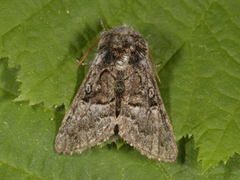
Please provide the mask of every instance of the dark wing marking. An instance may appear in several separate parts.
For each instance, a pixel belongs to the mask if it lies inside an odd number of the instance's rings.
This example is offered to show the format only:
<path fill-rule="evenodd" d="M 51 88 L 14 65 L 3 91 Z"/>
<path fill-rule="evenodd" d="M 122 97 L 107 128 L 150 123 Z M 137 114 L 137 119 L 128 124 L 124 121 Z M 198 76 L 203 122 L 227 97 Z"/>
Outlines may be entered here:
<path fill-rule="evenodd" d="M 80 153 L 86 149 L 94 146 L 109 138 L 114 132 L 114 128 L 116 124 L 115 109 L 115 96 L 114 94 L 115 80 L 108 70 L 107 66 L 104 67 L 104 63 L 102 62 L 102 58 L 98 55 L 94 61 L 88 73 L 78 91 L 69 109 L 64 118 L 55 141 L 55 148 L 58 153 L 70 154 L 78 152 Z"/>
<path fill-rule="evenodd" d="M 155 159 L 159 161 L 170 162 L 175 162 L 177 155 L 177 147 L 175 139 L 169 119 L 167 114 L 158 88 L 150 65 L 148 61 L 145 60 L 135 66 L 139 66 L 135 68 L 133 66 L 131 74 L 125 81 L 126 92 L 123 97 L 121 111 L 118 120 L 119 131 L 119 135 L 131 145 L 137 149 L 141 154 L 145 155 L 149 158 Z"/>

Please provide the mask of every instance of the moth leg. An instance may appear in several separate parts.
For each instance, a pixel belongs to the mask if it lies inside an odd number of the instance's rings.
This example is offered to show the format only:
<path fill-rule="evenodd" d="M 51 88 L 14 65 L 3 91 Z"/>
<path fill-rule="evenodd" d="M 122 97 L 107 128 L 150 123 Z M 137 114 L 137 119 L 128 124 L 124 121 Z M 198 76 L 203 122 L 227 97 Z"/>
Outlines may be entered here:
<path fill-rule="evenodd" d="M 160 67 L 163 63 L 162 60 L 160 63 L 156 64 L 156 67 Z"/>
<path fill-rule="evenodd" d="M 93 64 L 93 60 L 85 63 L 81 63 L 82 66 L 91 66 Z M 75 61 L 76 59 L 77 63 L 79 63 L 79 59 L 76 58 Z"/>
<path fill-rule="evenodd" d="M 109 32 L 105 32 L 97 38 L 90 46 L 84 54 L 81 59 L 78 63 L 78 64 L 75 68 L 74 70 L 76 70 L 79 65 L 83 63 L 83 62 L 90 52 L 95 46 L 96 45 L 97 45 L 102 38 L 104 36 Z"/>

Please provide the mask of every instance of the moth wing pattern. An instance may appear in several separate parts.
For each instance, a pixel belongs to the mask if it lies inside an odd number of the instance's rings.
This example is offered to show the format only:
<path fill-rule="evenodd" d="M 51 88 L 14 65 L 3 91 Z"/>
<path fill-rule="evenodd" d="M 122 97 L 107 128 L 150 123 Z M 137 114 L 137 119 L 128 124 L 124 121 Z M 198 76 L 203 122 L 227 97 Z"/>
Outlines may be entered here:
<path fill-rule="evenodd" d="M 103 67 L 103 63 L 102 58 L 99 53 L 96 57 L 76 95 L 69 109 L 64 118 L 59 130 L 55 143 L 55 148 L 58 153 L 70 154 L 75 153 L 80 153 L 88 148 L 92 147 L 102 142 L 110 137 L 114 132 L 114 128 L 116 124 L 115 109 L 115 98 L 114 91 L 115 81 L 107 67 Z"/>
<path fill-rule="evenodd" d="M 55 148 L 58 153 L 71 154 L 76 152 L 80 153 L 89 148 L 99 144 L 109 138 L 115 137 L 124 139 L 141 153 L 149 158 L 166 162 L 175 162 L 178 152 L 174 134 L 155 79 L 149 59 L 150 55 L 148 48 L 148 44 L 140 34 L 125 24 L 102 34 L 94 44 L 99 41 L 98 48 L 98 52 L 92 64 L 69 109 L 64 118 L 55 141 Z M 87 51 L 80 62 L 82 62 L 88 53 Z M 93 46 L 89 46 L 91 51 Z"/>
<path fill-rule="evenodd" d="M 178 153 L 174 133 L 173 133 L 169 118 L 167 114 L 155 79 L 152 70 L 151 66 L 148 59 L 146 59 L 141 61 L 137 66 L 133 67 L 130 73 L 131 74 L 125 81 L 125 87 L 128 87 L 124 96 L 122 103 L 122 107 L 120 115 L 118 122 L 119 130 L 119 135 L 142 154 L 147 156 L 148 158 L 155 159 L 159 161 L 170 162 L 174 162 L 176 159 Z"/>

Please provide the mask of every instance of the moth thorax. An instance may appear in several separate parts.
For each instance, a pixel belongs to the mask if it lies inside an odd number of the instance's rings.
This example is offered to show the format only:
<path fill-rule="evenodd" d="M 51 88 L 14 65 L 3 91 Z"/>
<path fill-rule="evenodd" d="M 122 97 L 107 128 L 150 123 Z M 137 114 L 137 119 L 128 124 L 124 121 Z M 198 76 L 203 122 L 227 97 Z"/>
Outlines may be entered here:
<path fill-rule="evenodd" d="M 116 60 L 116 70 L 121 71 L 123 71 L 127 69 L 129 65 L 129 55 L 128 54 L 124 54 L 120 59 Z"/>

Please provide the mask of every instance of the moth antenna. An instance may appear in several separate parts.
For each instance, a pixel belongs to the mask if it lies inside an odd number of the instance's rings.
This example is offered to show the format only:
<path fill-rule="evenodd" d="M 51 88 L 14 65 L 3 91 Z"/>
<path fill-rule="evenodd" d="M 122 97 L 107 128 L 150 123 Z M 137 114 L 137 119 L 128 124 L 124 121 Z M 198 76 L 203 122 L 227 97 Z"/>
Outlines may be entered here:
<path fill-rule="evenodd" d="M 152 64 L 155 74 L 156 75 L 159 82 L 161 85 L 161 82 L 157 72 L 156 65 L 151 52 L 149 48 L 148 49 L 148 54 Z"/>
<path fill-rule="evenodd" d="M 109 30 L 105 27 L 102 19 L 100 19 L 101 24 L 105 31 L 107 31 Z"/>
<path fill-rule="evenodd" d="M 82 63 L 88 55 L 92 49 L 96 46 L 104 35 L 106 35 L 107 32 L 105 32 L 97 38 L 90 46 L 86 51 L 78 63 L 79 64 L 75 67 L 74 71 L 75 70 L 79 67 L 78 66 L 82 64 Z"/>

